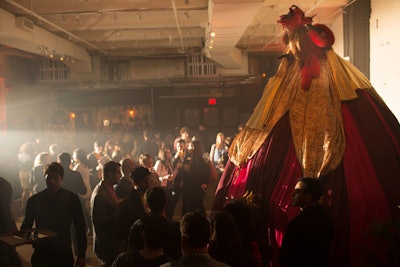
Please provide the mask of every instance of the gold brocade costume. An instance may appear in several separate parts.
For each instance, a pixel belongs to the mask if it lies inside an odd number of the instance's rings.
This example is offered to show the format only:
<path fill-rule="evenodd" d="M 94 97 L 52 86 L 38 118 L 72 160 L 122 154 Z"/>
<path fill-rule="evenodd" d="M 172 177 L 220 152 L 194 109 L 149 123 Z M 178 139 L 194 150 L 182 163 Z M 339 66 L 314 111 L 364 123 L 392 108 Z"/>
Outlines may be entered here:
<path fill-rule="evenodd" d="M 246 126 L 234 140 L 229 151 L 231 161 L 237 166 L 242 166 L 257 152 L 273 128 L 286 112 L 289 112 L 290 124 L 297 157 L 301 165 L 304 177 L 318 177 L 336 168 L 342 159 L 345 146 L 345 136 L 343 126 L 341 110 L 341 102 L 357 98 L 356 89 L 368 89 L 375 92 L 369 81 L 361 72 L 330 49 L 326 51 L 326 58 L 319 59 L 320 67 L 320 74 L 318 78 L 313 79 L 310 88 L 302 91 L 300 84 L 301 76 L 301 62 L 296 60 L 290 64 L 287 58 L 283 59 L 275 76 L 270 79 L 264 90 L 264 94 L 258 103 Z M 379 100 L 378 94 L 374 93 Z"/>
<path fill-rule="evenodd" d="M 213 210 L 219 210 L 233 200 L 240 200 L 252 196 L 251 216 L 255 226 L 264 264 L 272 266 L 344 266 L 359 267 L 371 262 L 376 263 L 380 266 L 394 266 L 392 251 L 397 251 L 397 246 L 374 231 L 377 225 L 390 229 L 391 222 L 397 217 L 400 200 L 400 123 L 376 92 L 366 77 L 350 63 L 338 56 L 331 48 L 334 42 L 333 32 L 323 24 L 312 24 L 312 17 L 306 17 L 301 9 L 293 5 L 287 14 L 281 15 L 278 21 L 286 32 L 283 39 L 287 49 L 275 76 L 269 80 L 259 101 L 245 127 L 232 142 L 229 153 L 230 158 L 216 190 Z M 329 210 L 334 226 L 333 237 L 323 249 L 321 243 L 310 239 L 310 245 L 299 246 L 298 238 L 294 237 L 288 246 L 286 235 L 294 234 L 294 228 L 287 224 L 299 217 L 299 208 L 293 205 L 293 193 L 299 177 L 310 177 L 319 179 L 322 190 L 322 206 Z M 329 232 L 324 221 L 316 220 L 313 228 L 322 230 L 318 235 L 324 235 Z M 311 234 L 306 231 L 305 238 Z M 310 259 L 320 261 L 311 263 Z M 289 246 L 290 253 L 285 252 Z M 314 248 L 321 249 L 317 253 Z"/>

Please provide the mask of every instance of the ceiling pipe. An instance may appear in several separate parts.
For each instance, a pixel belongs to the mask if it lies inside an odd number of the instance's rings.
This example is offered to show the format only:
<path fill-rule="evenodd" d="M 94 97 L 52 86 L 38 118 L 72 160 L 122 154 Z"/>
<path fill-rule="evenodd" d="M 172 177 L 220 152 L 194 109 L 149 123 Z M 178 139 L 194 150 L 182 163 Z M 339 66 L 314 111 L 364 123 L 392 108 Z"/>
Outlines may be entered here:
<path fill-rule="evenodd" d="M 180 40 L 182 50 L 185 51 L 184 42 L 183 44 L 183 39 L 180 26 L 178 15 L 177 9 L 176 5 L 175 0 L 171 0 L 171 2 L 173 9 L 175 19 L 178 32 Z"/>
<path fill-rule="evenodd" d="M 42 13 L 42 16 L 61 15 L 72 15 L 76 14 L 83 15 L 107 15 L 115 13 L 117 15 L 123 13 L 135 13 L 140 11 L 143 13 L 149 12 L 166 11 L 171 11 L 171 8 L 167 7 L 169 8 L 143 8 L 121 9 L 113 9 L 98 11 L 60 11 L 48 13 Z M 190 7 L 189 9 L 185 7 L 177 8 L 178 12 L 180 10 L 198 11 L 202 11 L 207 9 L 207 6 L 200 6 L 198 7 Z"/>
<path fill-rule="evenodd" d="M 59 30 L 66 34 L 96 50 L 104 54 L 105 55 L 107 55 L 107 52 L 105 50 L 101 49 L 94 45 L 82 39 L 74 34 L 55 24 L 38 14 L 29 9 L 22 5 L 12 0 L 6 0 L 8 3 L 22 10 L 28 14 Z"/>

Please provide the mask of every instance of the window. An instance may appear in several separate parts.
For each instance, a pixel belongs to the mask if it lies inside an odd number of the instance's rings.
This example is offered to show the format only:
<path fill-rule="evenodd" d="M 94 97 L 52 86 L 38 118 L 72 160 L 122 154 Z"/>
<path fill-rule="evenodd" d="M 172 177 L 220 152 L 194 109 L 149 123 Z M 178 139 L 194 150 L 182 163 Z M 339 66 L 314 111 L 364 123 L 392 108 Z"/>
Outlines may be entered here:
<path fill-rule="evenodd" d="M 188 54 L 187 57 L 187 70 L 188 76 L 214 76 L 217 74 L 216 71 L 216 66 L 215 62 L 199 53 L 194 53 L 192 54 Z"/>
<path fill-rule="evenodd" d="M 68 80 L 70 75 L 68 67 L 63 63 L 62 62 L 51 59 L 43 58 L 44 59 L 40 59 L 40 80 L 43 81 L 61 81 Z"/>

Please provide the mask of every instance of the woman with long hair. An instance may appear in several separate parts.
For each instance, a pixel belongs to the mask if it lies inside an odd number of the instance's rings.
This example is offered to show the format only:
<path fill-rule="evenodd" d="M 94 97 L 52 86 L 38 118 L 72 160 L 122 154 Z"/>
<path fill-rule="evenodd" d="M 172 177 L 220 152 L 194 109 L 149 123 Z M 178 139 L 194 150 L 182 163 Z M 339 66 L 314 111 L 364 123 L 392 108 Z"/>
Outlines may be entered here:
<path fill-rule="evenodd" d="M 222 163 L 222 162 L 221 158 L 225 155 L 227 154 L 228 148 L 225 142 L 225 135 L 221 132 L 216 135 L 216 140 L 215 144 L 212 145 L 210 151 L 210 160 L 213 164 L 214 168 L 216 169 L 220 176 L 220 173 L 221 175 L 225 166 Z"/>

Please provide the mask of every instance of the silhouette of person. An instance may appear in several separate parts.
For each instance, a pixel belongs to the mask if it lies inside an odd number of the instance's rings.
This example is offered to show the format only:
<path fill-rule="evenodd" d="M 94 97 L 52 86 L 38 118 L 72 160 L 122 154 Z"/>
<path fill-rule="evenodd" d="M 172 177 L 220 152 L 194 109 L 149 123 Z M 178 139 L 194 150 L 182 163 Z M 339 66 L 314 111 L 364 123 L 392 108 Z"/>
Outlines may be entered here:
<path fill-rule="evenodd" d="M 320 267 L 327 266 L 327 262 L 330 245 L 333 235 L 333 222 L 330 216 L 318 202 L 322 195 L 322 190 L 318 179 L 312 178 L 300 178 L 296 184 L 293 193 L 293 205 L 299 207 L 301 210 L 300 214 L 291 221 L 287 226 L 279 253 L 279 267 L 296 266 Z"/>
<path fill-rule="evenodd" d="M 61 187 L 61 183 L 64 176 L 64 168 L 58 163 L 52 162 L 45 170 L 46 189 L 34 195 L 28 199 L 25 215 L 21 226 L 21 230 L 31 229 L 34 224 L 39 228 L 47 229 L 56 233 L 56 237 L 38 242 L 33 244 L 34 250 L 31 261 L 33 267 L 52 266 L 62 266 L 69 267 L 73 266 L 74 262 L 71 244 L 71 224 L 73 224 L 75 229 L 76 239 L 75 255 L 77 255 L 76 266 L 85 266 L 85 257 L 87 245 L 85 223 L 81 205 L 78 195 Z"/>

